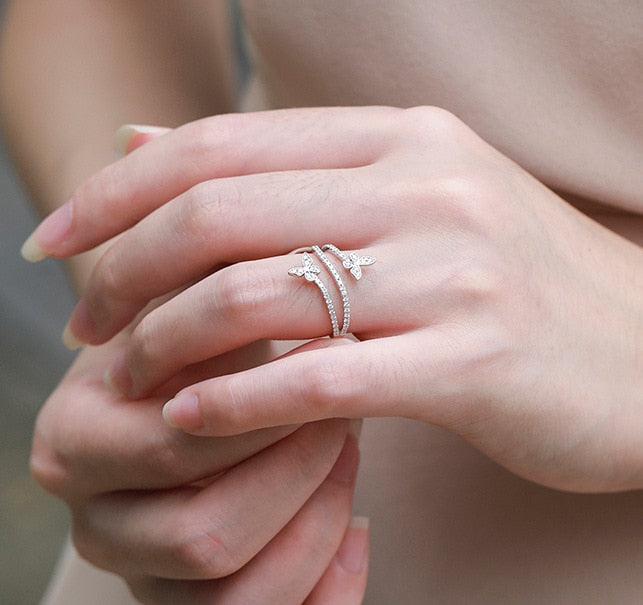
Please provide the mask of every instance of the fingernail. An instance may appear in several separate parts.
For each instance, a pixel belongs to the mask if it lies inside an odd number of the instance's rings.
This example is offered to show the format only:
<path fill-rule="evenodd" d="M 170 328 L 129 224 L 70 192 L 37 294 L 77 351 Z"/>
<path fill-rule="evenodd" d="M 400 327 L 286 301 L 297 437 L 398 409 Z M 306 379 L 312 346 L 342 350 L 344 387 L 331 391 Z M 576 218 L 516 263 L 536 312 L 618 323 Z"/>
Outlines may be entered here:
<path fill-rule="evenodd" d="M 203 428 L 204 424 L 198 400 L 196 396 L 191 394 L 179 394 L 164 405 L 163 410 L 163 417 L 166 423 L 172 427 L 184 430 L 191 431 L 197 430 Z"/>
<path fill-rule="evenodd" d="M 74 350 L 85 344 L 91 343 L 94 335 L 94 324 L 89 312 L 85 299 L 81 299 L 76 306 L 70 319 L 64 329 L 62 336 L 63 344 L 69 349 Z"/>
<path fill-rule="evenodd" d="M 72 225 L 72 204 L 68 201 L 53 212 L 45 219 L 41 223 L 31 235 L 27 239 L 21 248 L 21 254 L 26 261 L 33 262 L 37 262 L 49 256 L 68 236 Z"/>
<path fill-rule="evenodd" d="M 121 351 L 116 357 L 108 368 L 104 371 L 103 379 L 106 386 L 113 392 L 127 397 L 131 395 L 132 387 L 132 379 L 126 361 L 126 351 Z"/>
<path fill-rule="evenodd" d="M 63 343 L 66 348 L 73 351 L 83 346 L 82 342 L 76 338 L 72 331 L 68 322 L 64 329 L 63 333 L 61 338 Z"/>
<path fill-rule="evenodd" d="M 26 261 L 34 263 L 39 262 L 46 258 L 47 254 L 36 242 L 33 234 L 31 234 L 23 244 L 20 250 L 20 254 Z"/>
<path fill-rule="evenodd" d="M 342 567 L 349 572 L 355 574 L 360 574 L 365 568 L 367 561 L 369 545 L 369 519 L 364 517 L 354 517 L 351 521 L 336 555 L 337 560 Z"/>
<path fill-rule="evenodd" d="M 329 476 L 337 481 L 348 484 L 352 484 L 355 479 L 359 462 L 359 451 L 356 437 L 349 433 L 346 438 L 343 448 L 339 456 L 329 474 Z"/>
<path fill-rule="evenodd" d="M 159 134 L 167 131 L 169 129 L 156 126 L 127 124 L 120 127 L 116 132 L 114 136 L 114 147 L 116 154 L 120 157 L 127 155 L 133 148 L 138 147 L 136 138 L 138 135 Z"/>
<path fill-rule="evenodd" d="M 119 395 L 121 394 L 115 385 L 112 379 L 111 372 L 111 368 L 107 368 L 104 372 L 103 377 L 103 381 L 105 386 L 113 393 Z"/>

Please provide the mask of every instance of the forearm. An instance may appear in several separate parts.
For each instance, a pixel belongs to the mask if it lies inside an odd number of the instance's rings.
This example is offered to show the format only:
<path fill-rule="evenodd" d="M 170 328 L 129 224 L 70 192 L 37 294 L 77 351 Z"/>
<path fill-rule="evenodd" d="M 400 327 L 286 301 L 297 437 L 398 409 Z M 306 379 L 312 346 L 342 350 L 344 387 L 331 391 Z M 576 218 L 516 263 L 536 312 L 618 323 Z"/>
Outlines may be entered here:
<path fill-rule="evenodd" d="M 81 0 L 15 0 L 8 8 L 3 33 L 0 66 L 0 95 L 6 139 L 17 166 L 34 201 L 42 213 L 48 213 L 66 200 L 75 187 L 92 173 L 114 160 L 112 137 L 117 127 L 126 122 L 176 125 L 204 115 L 230 110 L 233 105 L 233 85 L 228 52 L 225 4 L 192 1 L 188 4 L 142 0 L 138 2 Z M 86 258 L 73 268 L 75 282 L 83 283 L 92 260 Z"/>

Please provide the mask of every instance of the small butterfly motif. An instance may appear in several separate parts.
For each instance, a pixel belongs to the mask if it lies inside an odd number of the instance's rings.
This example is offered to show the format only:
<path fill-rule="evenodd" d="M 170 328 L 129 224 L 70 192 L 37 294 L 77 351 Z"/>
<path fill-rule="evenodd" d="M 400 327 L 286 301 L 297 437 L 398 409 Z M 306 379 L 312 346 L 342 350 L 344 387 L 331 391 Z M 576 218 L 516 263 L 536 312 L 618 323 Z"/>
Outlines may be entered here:
<path fill-rule="evenodd" d="M 308 281 L 315 281 L 318 275 L 321 271 L 320 267 L 314 264 L 312 257 L 304 251 L 302 261 L 302 266 L 289 269 L 288 274 L 299 277 L 303 276 Z"/>
<path fill-rule="evenodd" d="M 362 275 L 362 271 L 361 267 L 375 264 L 376 260 L 373 256 L 359 256 L 357 253 L 351 252 L 348 256 L 342 263 L 345 268 L 349 270 L 356 280 L 360 279 Z"/>

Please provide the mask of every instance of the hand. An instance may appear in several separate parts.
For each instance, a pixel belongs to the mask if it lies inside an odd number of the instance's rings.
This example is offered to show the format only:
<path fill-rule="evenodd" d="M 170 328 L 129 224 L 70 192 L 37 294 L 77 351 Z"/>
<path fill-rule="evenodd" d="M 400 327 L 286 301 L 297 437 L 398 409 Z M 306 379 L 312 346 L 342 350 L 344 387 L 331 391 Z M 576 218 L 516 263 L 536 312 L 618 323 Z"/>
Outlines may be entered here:
<path fill-rule="evenodd" d="M 350 108 L 293 110 L 212 118 L 184 126 L 150 143 L 82 185 L 65 208 L 38 229 L 32 241 L 51 256 L 73 255 L 129 228 L 102 258 L 69 326 L 80 341 L 95 343 L 106 341 L 152 297 L 195 279 L 199 282 L 144 318 L 110 367 L 111 381 L 124 393 L 139 398 L 185 366 L 263 338 L 313 338 L 329 333 L 328 312 L 316 288 L 287 274 L 300 261 L 286 253 L 297 247 L 326 242 L 379 259 L 350 290 L 352 332 L 363 342 L 301 354 L 240 373 L 211 379 L 181 390 L 166 411 L 167 420 L 196 434 L 232 434 L 257 428 L 341 416 L 402 415 L 441 425 L 460 435 L 515 473 L 547 485 L 570 490 L 617 490 L 643 486 L 643 438 L 640 298 L 643 291 L 640 249 L 592 222 L 480 139 L 453 116 L 437 109 Z"/>
<path fill-rule="evenodd" d="M 310 603 L 360 603 L 366 583 L 366 530 L 358 525 L 347 529 L 358 456 L 355 437 L 346 433 L 347 421 L 333 420 L 303 426 L 263 430 L 231 438 L 200 438 L 186 435 L 163 424 L 159 410 L 168 395 L 163 389 L 137 402 L 128 401 L 106 389 L 101 375 L 115 348 L 122 346 L 128 335 L 120 334 L 109 344 L 84 350 L 44 407 L 37 422 L 32 459 L 33 473 L 44 487 L 67 502 L 72 512 L 74 541 L 80 553 L 94 564 L 123 576 L 139 600 L 152 603 L 235 603 L 239 602 L 300 604 L 311 592 Z M 260 345 L 202 364 L 176 376 L 170 389 L 196 378 L 239 369 L 241 359 L 248 365 L 264 355 Z"/>

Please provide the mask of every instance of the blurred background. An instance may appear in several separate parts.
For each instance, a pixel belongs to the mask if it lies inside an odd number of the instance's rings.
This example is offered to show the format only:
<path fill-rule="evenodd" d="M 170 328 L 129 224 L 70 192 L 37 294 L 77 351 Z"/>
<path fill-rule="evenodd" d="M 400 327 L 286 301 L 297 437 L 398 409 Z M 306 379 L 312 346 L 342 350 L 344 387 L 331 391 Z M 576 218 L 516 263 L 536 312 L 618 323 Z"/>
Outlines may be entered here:
<path fill-rule="evenodd" d="M 27 264 L 19 255 L 20 246 L 36 224 L 36 217 L 12 169 L 4 144 L 0 141 L 0 507 L 0 605 L 29 605 L 38 603 L 53 567 L 68 528 L 68 518 L 64 506 L 41 490 L 29 476 L 28 461 L 33 424 L 39 408 L 61 377 L 73 357 L 60 343 L 59 335 L 73 306 L 73 297 L 61 265 L 49 260 L 37 265 Z M 0 18 L 4 12 L 5 0 L 0 0 Z"/>
<path fill-rule="evenodd" d="M 59 337 L 74 305 L 74 297 L 62 264 L 50 259 L 34 265 L 24 262 L 19 253 L 22 243 L 35 227 L 38 219 L 13 169 L 0 131 L 0 442 L 0 605 L 30 605 L 39 603 L 69 528 L 69 519 L 64 505 L 44 492 L 30 476 L 28 465 L 34 421 L 39 409 L 58 382 L 75 356 L 63 347 Z M 247 55 L 243 45 L 238 7 L 234 1 L 231 5 L 236 31 L 234 43 L 237 60 L 237 80 L 241 89 L 244 85 L 250 69 Z M 0 0 L 0 28 L 8 1 Z"/>

